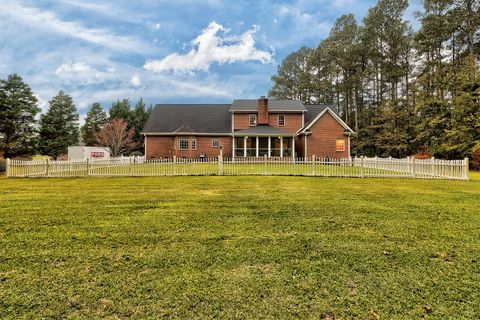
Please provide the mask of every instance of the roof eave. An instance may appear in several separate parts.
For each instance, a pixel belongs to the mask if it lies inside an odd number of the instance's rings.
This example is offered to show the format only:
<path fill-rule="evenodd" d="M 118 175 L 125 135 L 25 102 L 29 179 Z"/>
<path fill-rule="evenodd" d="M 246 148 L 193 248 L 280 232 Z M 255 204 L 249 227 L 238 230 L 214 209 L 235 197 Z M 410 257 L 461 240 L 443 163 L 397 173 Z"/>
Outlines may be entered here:
<path fill-rule="evenodd" d="M 231 132 L 225 133 L 208 133 L 188 132 L 141 132 L 142 135 L 147 136 L 231 136 Z"/>

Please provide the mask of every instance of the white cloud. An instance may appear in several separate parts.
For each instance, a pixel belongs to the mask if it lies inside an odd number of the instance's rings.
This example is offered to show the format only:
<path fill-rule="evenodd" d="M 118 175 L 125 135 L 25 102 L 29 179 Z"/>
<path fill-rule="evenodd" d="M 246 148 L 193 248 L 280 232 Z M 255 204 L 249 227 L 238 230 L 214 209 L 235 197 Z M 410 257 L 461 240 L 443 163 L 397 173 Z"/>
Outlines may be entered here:
<path fill-rule="evenodd" d="M 120 36 L 113 34 L 109 31 L 104 29 L 88 28 L 77 22 L 69 21 L 65 21 L 61 19 L 52 11 L 42 10 L 32 7 L 24 6 L 9 0 L 2 4 L 2 10 L 0 10 L 0 15 L 17 23 L 20 21 L 33 27 L 61 34 L 115 50 L 119 51 L 140 52 L 144 52 L 148 46 L 145 42 L 126 36 Z"/>
<path fill-rule="evenodd" d="M 55 71 L 55 74 L 66 83 L 82 84 L 86 85 L 97 84 L 101 83 L 107 80 L 110 75 L 115 72 L 115 68 L 108 68 L 104 71 L 99 70 L 93 66 L 83 61 L 72 63 L 74 62 L 68 61 L 59 66 Z"/>
<path fill-rule="evenodd" d="M 228 30 L 213 20 L 207 28 L 203 30 L 201 34 L 191 42 L 193 47 L 190 51 L 184 54 L 173 53 L 162 59 L 147 61 L 143 67 L 147 70 L 155 72 L 170 71 L 187 73 L 194 71 L 207 71 L 212 63 L 220 63 L 218 64 L 233 63 L 243 61 L 259 61 L 263 64 L 273 62 L 273 54 L 268 51 L 263 51 L 255 48 L 255 42 L 254 35 L 258 29 L 257 25 L 240 36 L 227 36 Z M 222 31 L 225 33 L 223 38 L 217 34 Z"/>
<path fill-rule="evenodd" d="M 140 77 L 136 74 L 131 77 L 130 84 L 134 87 L 140 87 L 142 85 Z"/>

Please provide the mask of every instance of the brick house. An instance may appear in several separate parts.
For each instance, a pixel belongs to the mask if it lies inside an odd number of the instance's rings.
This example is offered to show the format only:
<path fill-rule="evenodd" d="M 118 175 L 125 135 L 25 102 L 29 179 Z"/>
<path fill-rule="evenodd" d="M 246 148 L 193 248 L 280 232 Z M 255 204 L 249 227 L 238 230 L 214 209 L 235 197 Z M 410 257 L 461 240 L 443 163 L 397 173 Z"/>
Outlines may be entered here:
<path fill-rule="evenodd" d="M 272 100 L 262 97 L 257 100 L 234 100 L 232 104 L 164 104 L 156 105 L 143 131 L 145 139 L 145 154 L 147 159 L 170 158 L 174 156 L 182 158 L 214 157 L 218 155 L 222 146 L 224 156 L 229 157 L 306 157 L 345 158 L 350 157 L 350 136 L 354 133 L 340 118 L 336 107 L 329 105 L 307 105 L 295 100 Z"/>

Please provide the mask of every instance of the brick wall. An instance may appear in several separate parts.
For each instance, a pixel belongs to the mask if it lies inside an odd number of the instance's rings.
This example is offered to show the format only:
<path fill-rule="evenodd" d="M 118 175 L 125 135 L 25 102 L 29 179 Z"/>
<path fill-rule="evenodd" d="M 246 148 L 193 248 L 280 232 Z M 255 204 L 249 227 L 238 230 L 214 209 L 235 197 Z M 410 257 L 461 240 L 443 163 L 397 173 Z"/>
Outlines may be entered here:
<path fill-rule="evenodd" d="M 146 159 L 171 158 L 174 154 L 174 137 L 166 136 L 146 136 L 145 140 L 146 150 Z"/>
<path fill-rule="evenodd" d="M 345 130 L 332 115 L 327 112 L 309 129 L 312 133 L 307 138 L 307 156 L 312 156 L 334 158 L 347 158 L 349 154 L 348 150 L 349 146 L 348 141 L 348 137 L 344 135 Z M 345 139 L 345 151 L 341 152 L 336 152 L 336 138 L 341 139 Z"/>
<path fill-rule="evenodd" d="M 268 124 L 275 128 L 279 128 L 291 132 L 295 132 L 302 128 L 302 113 L 285 114 L 285 126 L 278 126 L 278 114 L 274 113 L 269 113 Z M 249 124 L 249 114 L 243 113 L 234 113 L 234 130 L 240 130 L 245 129 L 250 127 Z M 250 114 L 256 114 L 255 112 Z"/>
<path fill-rule="evenodd" d="M 240 130 L 245 129 L 250 127 L 249 124 L 249 114 L 243 113 L 236 113 L 233 115 L 234 119 L 234 129 L 236 130 Z M 257 114 L 255 113 L 250 113 L 253 114 Z"/>
<path fill-rule="evenodd" d="M 262 97 L 258 99 L 258 118 L 257 120 L 258 124 L 268 124 L 268 99 Z"/>
<path fill-rule="evenodd" d="M 232 137 L 193 136 L 179 136 L 175 137 L 165 136 L 147 136 L 146 142 L 147 152 L 146 159 L 170 158 L 174 156 L 181 158 L 185 157 L 188 158 L 198 158 L 202 153 L 207 157 L 217 157 L 221 149 L 212 147 L 212 139 L 219 139 L 221 144 L 223 145 L 223 153 L 225 157 L 230 157 L 232 154 Z M 189 150 L 179 150 L 179 139 L 189 139 Z M 196 143 L 197 145 L 196 150 L 192 150 L 192 139 L 196 139 Z"/>
<path fill-rule="evenodd" d="M 278 118 L 279 114 L 274 113 L 270 113 L 269 116 L 269 125 L 272 127 L 281 129 L 287 131 L 291 132 L 295 132 L 302 128 L 302 115 L 301 113 L 297 113 L 285 114 L 285 126 L 279 126 L 278 123 Z"/>
<path fill-rule="evenodd" d="M 305 153 L 304 146 L 305 136 L 297 136 L 295 139 L 295 146 L 296 156 L 299 157 L 303 157 L 305 156 L 304 151 Z"/>

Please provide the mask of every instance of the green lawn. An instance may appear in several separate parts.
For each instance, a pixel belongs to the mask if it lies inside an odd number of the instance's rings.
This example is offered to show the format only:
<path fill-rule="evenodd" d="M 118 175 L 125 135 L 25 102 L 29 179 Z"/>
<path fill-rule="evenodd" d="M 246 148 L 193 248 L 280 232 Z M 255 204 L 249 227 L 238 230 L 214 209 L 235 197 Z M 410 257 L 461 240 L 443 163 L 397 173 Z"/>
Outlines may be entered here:
<path fill-rule="evenodd" d="M 471 181 L 450 181 L 285 177 L 168 177 L 134 178 L 34 179 L 0 179 L 0 318 L 20 319 L 43 318 L 199 318 L 253 319 L 264 318 L 388 319 L 395 318 L 480 319 L 480 173 L 471 173 Z"/>

